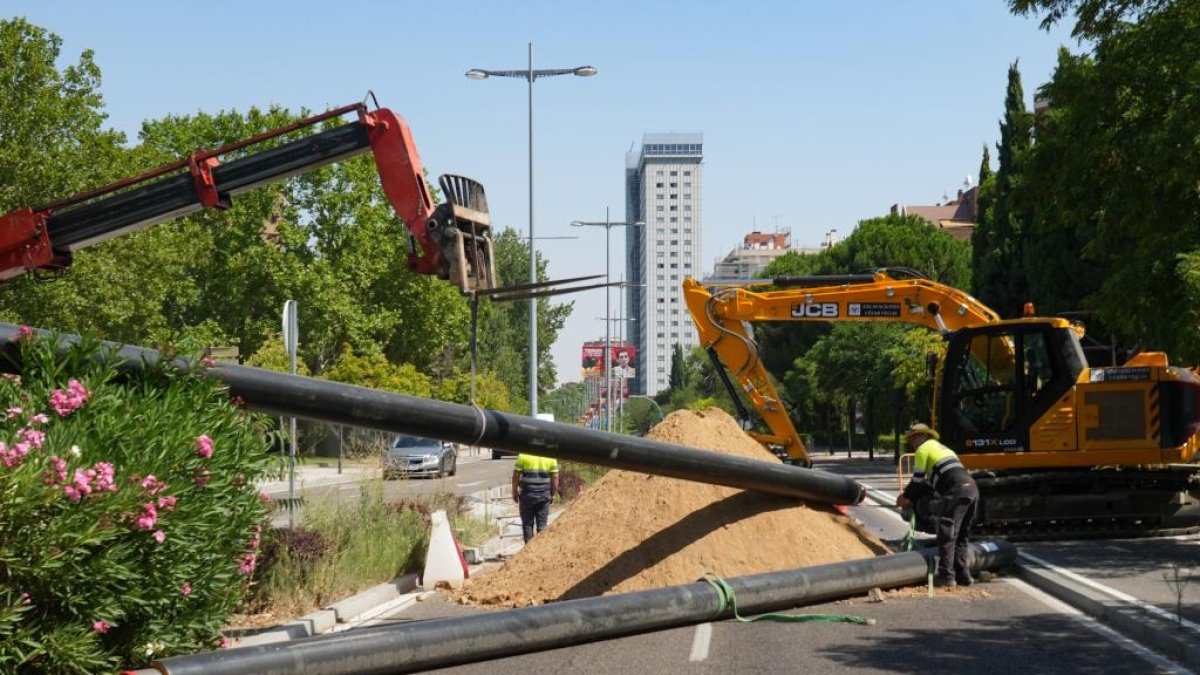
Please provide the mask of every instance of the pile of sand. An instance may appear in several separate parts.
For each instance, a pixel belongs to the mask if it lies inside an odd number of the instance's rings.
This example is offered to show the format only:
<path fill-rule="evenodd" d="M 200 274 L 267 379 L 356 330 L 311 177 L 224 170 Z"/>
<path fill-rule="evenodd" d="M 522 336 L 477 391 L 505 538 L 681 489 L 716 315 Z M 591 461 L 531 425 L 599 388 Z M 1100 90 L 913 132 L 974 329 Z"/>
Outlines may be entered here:
<path fill-rule="evenodd" d="M 460 595 L 462 601 L 492 605 L 519 606 L 692 583 L 709 571 L 724 578 L 871 557 L 885 550 L 883 545 L 827 506 L 806 506 L 794 499 L 657 476 L 615 470 L 608 473 L 561 515 L 554 523 L 502 567 L 467 583 Z M 778 461 L 742 431 L 732 417 L 716 408 L 702 412 L 676 411 L 649 433 L 648 438 L 768 461 Z"/>

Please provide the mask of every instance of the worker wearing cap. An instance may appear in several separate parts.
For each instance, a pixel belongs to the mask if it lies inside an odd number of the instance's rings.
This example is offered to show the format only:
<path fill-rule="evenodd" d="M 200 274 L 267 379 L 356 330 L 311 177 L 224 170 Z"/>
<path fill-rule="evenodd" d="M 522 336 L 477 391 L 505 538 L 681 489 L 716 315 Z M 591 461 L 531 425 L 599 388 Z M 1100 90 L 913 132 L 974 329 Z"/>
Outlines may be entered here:
<path fill-rule="evenodd" d="M 917 423 L 905 433 L 906 441 L 915 454 L 912 479 L 896 502 L 898 506 L 912 508 L 915 502 L 924 497 L 934 497 L 936 506 L 930 510 L 936 519 L 936 531 L 938 551 L 938 564 L 935 584 L 939 586 L 971 585 L 974 581 L 970 574 L 969 547 L 970 529 L 975 516 L 979 494 L 977 485 L 954 451 L 940 442 L 938 433 L 925 424 Z"/>
<path fill-rule="evenodd" d="M 536 533 L 544 530 L 547 525 L 550 503 L 559 490 L 559 467 L 556 459 L 522 453 L 518 455 L 512 476 L 512 488 L 513 498 L 519 505 L 524 540 L 527 544 Z"/>

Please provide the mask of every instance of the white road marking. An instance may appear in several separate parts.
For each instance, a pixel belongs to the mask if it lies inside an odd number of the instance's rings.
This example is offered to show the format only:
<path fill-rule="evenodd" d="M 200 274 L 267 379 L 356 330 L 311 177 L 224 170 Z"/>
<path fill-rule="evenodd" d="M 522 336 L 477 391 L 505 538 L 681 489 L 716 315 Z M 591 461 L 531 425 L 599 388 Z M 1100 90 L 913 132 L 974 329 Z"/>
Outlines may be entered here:
<path fill-rule="evenodd" d="M 1112 629 L 1097 620 L 1020 580 L 1007 577 L 1003 580 L 1059 612 L 1075 617 L 1095 632 L 1100 634 L 1171 673 L 1192 673 L 1193 671 L 1184 668 Z M 1146 611 L 1175 622 L 1176 617 L 1168 612 L 1122 592 L 1099 583 L 1066 569 L 1051 564 L 1024 551 L 1020 551 L 1019 556 L 1051 570 L 1056 573 Z M 892 496 L 864 483 L 869 495 L 878 500 L 887 500 Z M 1196 624 L 1183 619 L 1183 625 L 1193 630 L 1200 629 Z M 898 512 L 892 511 L 888 515 L 902 521 Z"/>
<path fill-rule="evenodd" d="M 1149 662 L 1165 673 L 1184 675 L 1192 675 L 1194 671 L 1188 669 L 1162 656 L 1078 610 L 1032 586 L 1021 580 L 1012 578 L 1004 578 L 1003 581 L 1040 601 L 1054 610 L 1078 621 L 1112 642 Z"/>
<path fill-rule="evenodd" d="M 485 483 L 485 481 L 475 481 L 467 483 L 456 483 L 457 487 L 464 487 L 462 488 L 477 486 L 475 485 L 480 485 Z"/>
<path fill-rule="evenodd" d="M 704 623 L 697 625 L 689 657 L 689 662 L 701 662 L 707 659 L 709 650 L 712 632 L 712 623 Z"/>
<path fill-rule="evenodd" d="M 1163 620 L 1185 627 L 1192 631 L 1200 631 L 1200 625 L 1186 619 L 1181 618 L 1159 607 L 1145 602 L 1131 595 L 1096 582 L 1071 571 L 1054 565 L 1044 560 L 1025 552 L 1021 552 L 1021 556 L 1060 575 L 1135 607 L 1142 611 L 1152 614 Z"/>

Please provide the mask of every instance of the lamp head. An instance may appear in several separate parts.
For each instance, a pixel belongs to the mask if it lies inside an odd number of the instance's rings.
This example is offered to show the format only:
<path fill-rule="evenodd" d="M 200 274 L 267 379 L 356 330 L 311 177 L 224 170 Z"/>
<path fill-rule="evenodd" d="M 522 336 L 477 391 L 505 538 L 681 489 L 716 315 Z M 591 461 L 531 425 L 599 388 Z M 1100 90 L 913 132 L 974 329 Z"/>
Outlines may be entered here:
<path fill-rule="evenodd" d="M 471 69 L 465 73 L 467 78 L 474 80 L 483 80 L 488 78 L 489 76 L 487 72 L 483 70 L 479 69 Z"/>
<path fill-rule="evenodd" d="M 583 66 L 577 68 L 573 71 L 574 75 L 582 77 L 589 77 L 597 74 L 598 70 L 594 67 L 589 65 Z"/>

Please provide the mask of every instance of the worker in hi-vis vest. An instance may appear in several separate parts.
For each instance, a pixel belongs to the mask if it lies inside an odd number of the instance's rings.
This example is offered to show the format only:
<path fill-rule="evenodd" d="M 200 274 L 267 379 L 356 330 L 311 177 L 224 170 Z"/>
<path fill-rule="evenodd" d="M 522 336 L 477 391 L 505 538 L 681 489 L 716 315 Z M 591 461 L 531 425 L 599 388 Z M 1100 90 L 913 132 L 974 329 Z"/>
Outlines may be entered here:
<path fill-rule="evenodd" d="M 975 516 L 979 493 L 977 485 L 954 451 L 940 442 L 938 433 L 925 424 L 917 423 L 905 433 L 906 441 L 915 454 L 912 479 L 895 502 L 899 506 L 912 509 L 922 498 L 931 500 L 929 511 L 932 518 L 936 519 L 938 561 L 935 585 L 942 586 L 971 585 L 974 580 L 970 573 L 969 544 L 971 527 Z"/>
<path fill-rule="evenodd" d="M 546 528 L 551 501 L 559 489 L 559 467 L 556 459 L 522 453 L 518 455 L 512 476 L 512 486 L 513 498 L 519 505 L 524 540 L 527 544 L 533 536 Z"/>

